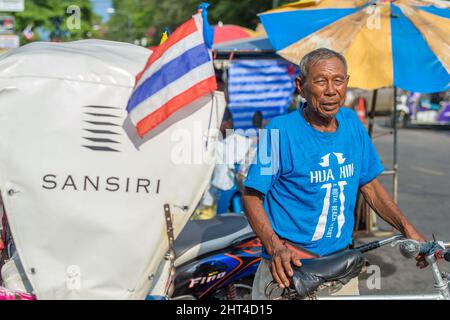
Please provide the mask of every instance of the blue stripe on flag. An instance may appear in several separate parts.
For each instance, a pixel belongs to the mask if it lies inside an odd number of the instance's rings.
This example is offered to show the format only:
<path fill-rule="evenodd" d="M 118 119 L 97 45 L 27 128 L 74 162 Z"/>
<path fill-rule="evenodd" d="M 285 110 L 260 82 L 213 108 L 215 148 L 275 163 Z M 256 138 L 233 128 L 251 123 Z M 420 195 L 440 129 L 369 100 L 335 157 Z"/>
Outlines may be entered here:
<path fill-rule="evenodd" d="M 239 107 L 234 110 L 234 108 L 230 107 L 230 109 L 233 113 L 233 111 L 240 112 L 251 112 L 262 111 L 260 112 L 269 111 L 276 111 L 274 110 L 280 111 L 280 107 L 276 106 L 277 107 L 254 107 L 248 106 L 250 107 Z"/>
<path fill-rule="evenodd" d="M 288 107 L 286 106 L 281 107 L 277 106 L 278 107 L 265 107 L 255 108 L 243 107 L 245 108 L 237 107 L 230 107 L 230 111 L 231 111 L 233 115 L 242 114 L 246 114 L 248 113 L 252 115 L 247 118 L 251 119 L 253 116 L 255 112 L 259 111 L 264 115 L 280 115 L 286 112 Z"/>
<path fill-rule="evenodd" d="M 270 97 L 258 99 L 259 98 L 247 99 L 239 99 L 239 97 L 234 95 L 231 95 L 233 96 L 229 98 L 229 103 L 238 103 L 251 105 L 252 103 L 267 102 L 271 102 L 278 101 L 284 105 L 285 105 L 288 99 L 290 102 L 290 97 Z"/>
<path fill-rule="evenodd" d="M 450 89 L 450 76 L 440 61 L 435 55 L 421 34 L 396 5 L 392 5 L 391 29 L 392 31 L 392 46 L 394 66 L 394 85 L 405 90 L 426 93 L 430 93 L 444 91 Z M 411 54 L 411 48 L 414 48 L 414 54 Z"/>
<path fill-rule="evenodd" d="M 133 93 L 127 107 L 128 113 L 142 102 L 153 95 L 166 86 L 180 78 L 197 67 L 210 61 L 210 57 L 206 45 L 203 43 L 186 51 L 178 57 L 170 61 L 164 65 L 141 84 Z"/>
<path fill-rule="evenodd" d="M 235 121 L 245 119 L 253 119 L 255 112 L 253 112 L 243 113 L 241 110 L 233 115 L 233 120 Z M 280 115 L 280 112 L 284 110 L 277 109 L 279 110 L 274 110 L 270 112 L 269 112 L 266 110 L 262 111 L 263 117 L 271 117 Z"/>
<path fill-rule="evenodd" d="M 286 64 L 282 63 L 270 64 L 260 64 L 248 63 L 240 62 L 236 62 L 234 63 L 233 64 L 233 68 L 253 69 L 260 69 L 263 67 L 273 67 L 284 68 Z"/>
<path fill-rule="evenodd" d="M 263 69 L 262 71 L 249 73 L 230 73 L 230 76 L 232 76 L 236 78 L 252 77 L 259 76 L 287 76 L 287 75 L 285 71 L 273 72 L 265 72 Z"/>

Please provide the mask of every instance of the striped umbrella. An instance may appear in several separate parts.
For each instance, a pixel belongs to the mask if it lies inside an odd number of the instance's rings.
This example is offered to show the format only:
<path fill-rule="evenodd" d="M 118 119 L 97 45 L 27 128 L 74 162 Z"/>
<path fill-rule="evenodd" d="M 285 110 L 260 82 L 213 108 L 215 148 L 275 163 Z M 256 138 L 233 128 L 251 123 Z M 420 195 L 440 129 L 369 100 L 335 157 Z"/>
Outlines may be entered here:
<path fill-rule="evenodd" d="M 230 41 L 240 39 L 249 38 L 255 35 L 257 33 L 250 29 L 246 28 L 236 25 L 229 25 L 220 23 L 216 26 L 214 26 L 214 44 L 216 44 Z"/>
<path fill-rule="evenodd" d="M 348 63 L 350 78 L 349 86 L 370 90 L 385 87 L 399 87 L 406 90 L 427 93 L 450 90 L 450 2 L 435 0 L 424 1 L 402 0 L 395 1 L 345 0 L 333 0 L 313 1 L 309 0 L 295 2 L 261 14 L 260 17 L 272 45 L 279 55 L 292 62 L 297 64 L 305 54 L 316 48 L 325 47 L 338 51 L 346 57 Z"/>

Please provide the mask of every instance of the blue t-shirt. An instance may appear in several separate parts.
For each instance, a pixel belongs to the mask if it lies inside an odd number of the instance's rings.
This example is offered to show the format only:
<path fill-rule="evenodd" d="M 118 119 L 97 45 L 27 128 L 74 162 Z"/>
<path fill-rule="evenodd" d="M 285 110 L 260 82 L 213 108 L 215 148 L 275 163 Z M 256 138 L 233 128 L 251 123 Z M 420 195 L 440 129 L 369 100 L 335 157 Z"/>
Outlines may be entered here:
<path fill-rule="evenodd" d="M 321 132 L 310 126 L 304 118 L 302 109 L 273 119 L 261 133 L 258 148 L 256 163 L 252 164 L 244 185 L 265 194 L 264 207 L 274 230 L 280 237 L 298 244 L 319 255 L 326 255 L 342 249 L 351 244 L 354 225 L 354 212 L 358 189 L 378 176 L 384 169 L 368 134 L 354 111 L 342 107 L 336 116 L 338 127 L 335 132 Z"/>

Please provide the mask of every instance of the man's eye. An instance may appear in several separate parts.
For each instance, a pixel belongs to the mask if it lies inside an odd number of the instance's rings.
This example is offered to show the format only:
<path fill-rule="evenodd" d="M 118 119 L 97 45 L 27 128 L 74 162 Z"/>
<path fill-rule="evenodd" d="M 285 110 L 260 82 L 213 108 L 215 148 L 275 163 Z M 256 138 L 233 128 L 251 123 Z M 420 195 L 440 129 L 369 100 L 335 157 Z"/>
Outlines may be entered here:
<path fill-rule="evenodd" d="M 327 83 L 326 82 L 325 80 L 318 80 L 314 82 L 319 85 L 323 85 Z"/>

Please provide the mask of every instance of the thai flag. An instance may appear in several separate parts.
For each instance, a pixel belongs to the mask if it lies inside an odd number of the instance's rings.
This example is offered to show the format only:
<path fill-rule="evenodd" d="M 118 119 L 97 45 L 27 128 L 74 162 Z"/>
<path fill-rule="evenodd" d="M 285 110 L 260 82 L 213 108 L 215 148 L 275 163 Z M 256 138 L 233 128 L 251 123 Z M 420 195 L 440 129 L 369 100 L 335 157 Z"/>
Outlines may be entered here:
<path fill-rule="evenodd" d="M 23 31 L 23 36 L 29 41 L 31 41 L 33 39 L 34 33 L 32 30 L 33 26 L 32 25 L 28 25 Z"/>
<path fill-rule="evenodd" d="M 217 87 L 211 53 L 209 49 L 212 45 L 213 32 L 207 21 L 206 14 L 206 5 L 202 12 L 195 15 L 171 34 L 167 40 L 157 47 L 149 59 L 144 69 L 136 78 L 136 86 L 128 103 L 127 110 L 132 121 L 141 137 L 167 119 L 170 115 L 204 95 L 213 92 Z"/>

